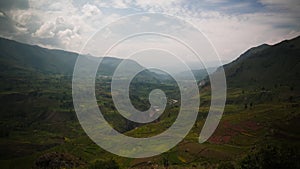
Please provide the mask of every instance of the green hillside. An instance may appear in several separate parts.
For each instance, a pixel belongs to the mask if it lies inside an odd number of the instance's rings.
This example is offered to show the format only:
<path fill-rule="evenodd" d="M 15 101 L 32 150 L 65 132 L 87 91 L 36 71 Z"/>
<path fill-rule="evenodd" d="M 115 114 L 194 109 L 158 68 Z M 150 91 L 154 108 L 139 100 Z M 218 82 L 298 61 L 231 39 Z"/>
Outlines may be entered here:
<path fill-rule="evenodd" d="M 73 71 L 74 65 L 76 61 L 78 53 L 67 52 L 59 50 L 51 50 L 35 46 L 28 45 L 9 40 L 0 38 L 0 45 L 1 51 L 0 56 L 1 62 L 1 71 L 4 75 L 4 73 L 11 73 L 18 72 L 22 73 L 24 71 L 33 71 L 43 73 L 51 73 L 53 74 L 58 73 L 63 74 L 67 74 L 71 75 Z"/>
<path fill-rule="evenodd" d="M 227 80 L 229 85 L 233 87 L 250 86 L 272 87 L 282 85 L 299 86 L 300 82 L 300 37 L 291 40 L 287 40 L 275 45 L 271 46 L 267 45 L 263 45 L 253 48 L 249 50 L 243 54 L 237 59 L 231 63 L 224 66 L 226 73 Z"/>
<path fill-rule="evenodd" d="M 299 60 L 300 44 L 300 37 L 271 46 L 264 45 L 248 50 L 236 60 L 224 66 L 227 79 L 228 91 L 225 112 L 217 129 L 211 138 L 203 144 L 198 143 L 199 134 L 205 121 L 210 104 L 210 85 L 200 87 L 201 101 L 197 122 L 186 138 L 171 150 L 158 156 L 142 159 L 133 159 L 118 157 L 100 148 L 88 138 L 79 124 L 73 107 L 71 82 L 73 69 L 78 54 L 59 50 L 51 50 L 24 44 L 0 38 L 0 65 L 1 69 L 0 78 L 0 99 L 1 103 L 0 114 L 0 168 L 104 168 L 150 168 L 214 168 L 218 169 L 225 168 L 247 169 L 256 168 L 299 168 L 300 116 Z M 111 79 L 106 77 L 111 75 L 122 60 L 113 58 L 105 58 L 98 75 L 95 90 L 99 107 L 102 111 L 107 121 L 117 130 L 127 135 L 137 137 L 148 137 L 162 132 L 174 123 L 180 108 L 180 97 L 178 88 L 173 79 L 165 75 L 161 75 L 152 71 L 144 71 L 135 78 L 130 87 L 130 96 L 132 103 L 137 109 L 145 110 L 149 108 L 148 94 L 152 89 L 159 88 L 166 92 L 168 103 L 165 111 L 159 119 L 151 123 L 144 125 L 128 121 L 116 111 L 111 98 L 110 87 Z M 141 66 L 133 61 L 129 61 L 130 66 L 136 67 Z"/>
<path fill-rule="evenodd" d="M 209 85 L 202 86 L 200 91 L 201 97 L 201 103 L 197 123 L 185 140 L 180 143 L 177 147 L 164 154 L 163 156 L 150 159 L 158 163 L 166 161 L 171 164 L 171 168 L 237 168 L 272 168 L 276 167 L 291 168 L 299 168 L 299 161 L 290 159 L 299 159 L 299 144 L 300 138 L 299 127 L 300 113 L 299 109 L 300 105 L 299 70 L 299 57 L 300 37 L 294 39 L 282 42 L 273 46 L 265 45 L 253 48 L 243 54 L 236 60 L 224 66 L 227 80 L 228 90 L 225 111 L 219 126 L 211 138 L 205 143 L 201 145 L 197 143 L 200 132 L 205 120 L 210 104 L 210 90 Z M 154 135 L 163 131 L 163 129 L 156 126 L 168 126 L 172 123 L 171 119 L 176 117 L 172 116 L 157 124 L 150 124 L 129 132 L 133 136 L 141 136 Z M 133 162 L 137 167 L 146 166 L 151 169 L 151 165 L 146 164 L 149 159 L 137 160 Z M 171 112 L 176 108 L 168 110 Z M 272 159 L 277 159 L 277 161 L 272 161 Z M 145 132 L 150 130 L 153 132 Z"/>
<path fill-rule="evenodd" d="M 1 51 L 0 56 L 0 65 L 1 73 L 4 77 L 10 74 L 16 75 L 17 74 L 42 74 L 46 75 L 49 74 L 72 75 L 75 63 L 79 55 L 77 53 L 60 50 L 41 48 L 42 47 L 24 44 L 14 41 L 2 38 L 0 38 L 0 47 Z M 99 67 L 98 73 L 99 75 L 112 76 L 117 66 L 124 60 L 120 59 L 111 57 L 104 57 Z M 141 68 L 143 67 L 136 62 L 131 60 L 126 60 L 125 64 L 129 68 L 128 71 L 131 69 Z M 153 76 L 147 71 L 143 71 L 144 75 L 148 78 Z M 98 59 L 92 56 L 86 55 L 87 56 L 81 55 L 81 57 L 86 57 L 86 59 Z"/>

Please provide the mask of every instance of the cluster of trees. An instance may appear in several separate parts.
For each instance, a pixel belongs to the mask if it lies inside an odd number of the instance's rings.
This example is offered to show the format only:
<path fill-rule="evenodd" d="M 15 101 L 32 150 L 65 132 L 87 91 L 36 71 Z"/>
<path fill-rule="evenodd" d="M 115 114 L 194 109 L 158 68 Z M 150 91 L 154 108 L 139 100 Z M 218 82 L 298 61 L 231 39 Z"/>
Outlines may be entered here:
<path fill-rule="evenodd" d="M 220 164 L 218 168 L 219 169 L 295 169 L 300 168 L 300 163 L 299 159 L 300 159 L 299 147 L 280 146 L 270 145 L 265 145 L 257 151 L 251 153 L 244 157 L 236 166 L 234 165 L 230 162 L 225 162 Z"/>
<path fill-rule="evenodd" d="M 246 156 L 240 163 L 240 167 L 243 169 L 277 169 L 275 168 L 282 169 L 293 169 L 300 168 L 300 164 L 299 160 L 300 156 L 299 152 L 299 148 L 297 147 L 281 146 L 267 145 L 263 147 L 258 151 L 253 153 L 252 153 Z"/>

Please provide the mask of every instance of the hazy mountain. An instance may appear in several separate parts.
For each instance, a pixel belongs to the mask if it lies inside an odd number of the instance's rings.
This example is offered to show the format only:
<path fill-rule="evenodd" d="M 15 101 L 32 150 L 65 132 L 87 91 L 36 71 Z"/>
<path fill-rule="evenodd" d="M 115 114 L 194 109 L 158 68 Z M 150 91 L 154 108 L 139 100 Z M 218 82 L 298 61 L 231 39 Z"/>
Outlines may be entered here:
<path fill-rule="evenodd" d="M 10 40 L 2 38 L 0 38 L 0 47 L 1 51 L 0 56 L 0 66 L 1 74 L 6 76 L 13 74 L 39 74 L 37 73 L 46 74 L 53 74 L 72 75 L 75 63 L 79 55 L 77 53 L 60 50 L 42 48 L 42 47 L 25 44 Z M 98 75 L 112 76 L 115 70 L 122 61 L 124 61 L 127 73 L 144 68 L 136 62 L 132 60 L 124 60 L 116 58 L 110 57 L 104 57 L 98 69 Z M 152 73 L 147 70 L 144 70 L 139 74 L 138 79 L 140 80 L 153 81 L 157 80 Z M 92 59 L 101 59 L 89 55 L 81 56 L 79 57 L 86 57 L 87 60 Z"/>
<path fill-rule="evenodd" d="M 197 69 L 191 70 L 194 76 L 197 81 L 200 81 L 206 78 L 208 75 L 209 74 L 213 73 L 216 69 L 217 68 L 212 67 L 211 68 L 207 68 L 207 70 L 205 69 Z M 175 75 L 178 77 L 183 78 L 187 76 L 189 72 L 185 71 L 181 72 Z"/>

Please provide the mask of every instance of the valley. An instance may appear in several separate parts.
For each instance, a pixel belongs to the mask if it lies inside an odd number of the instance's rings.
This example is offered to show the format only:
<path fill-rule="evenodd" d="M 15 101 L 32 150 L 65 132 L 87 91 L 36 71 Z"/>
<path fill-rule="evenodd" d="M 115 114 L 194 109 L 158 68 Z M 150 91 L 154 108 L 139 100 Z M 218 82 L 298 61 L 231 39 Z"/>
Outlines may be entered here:
<path fill-rule="evenodd" d="M 194 72 L 198 81 L 205 81 L 204 85 L 199 86 L 201 102 L 196 123 L 185 139 L 172 149 L 158 156 L 142 159 L 132 159 L 116 156 L 100 148 L 85 134 L 78 121 L 74 110 L 72 96 L 72 72 L 78 54 L 59 50 L 50 50 L 0 38 L 0 80 L 0 98 L 1 102 L 0 117 L 0 168 L 94 168 L 106 166 L 110 168 L 190 168 L 215 168 L 219 169 L 240 168 L 247 169 L 264 166 L 273 166 L 256 159 L 265 158 L 276 159 L 276 166 L 287 165 L 291 168 L 300 167 L 299 161 L 300 117 L 300 37 L 291 40 L 287 40 L 273 46 L 265 45 L 250 49 L 236 60 L 224 66 L 227 80 L 227 97 L 225 111 L 218 128 L 210 139 L 202 144 L 198 144 L 198 138 L 210 107 L 210 89 L 207 73 L 199 70 Z M 180 107 L 180 91 L 174 80 L 169 76 L 146 70 L 137 75 L 131 83 L 130 88 L 130 98 L 133 105 L 139 110 L 144 111 L 150 107 L 148 96 L 151 90 L 159 88 L 165 92 L 168 100 L 165 112 L 156 121 L 146 124 L 135 123 L 126 119 L 117 112 L 112 100 L 110 90 L 111 76 L 121 60 L 107 57 L 98 71 L 95 90 L 98 106 L 111 126 L 123 134 L 134 137 L 149 137 L 159 134 L 172 125 L 176 118 Z M 130 60 L 130 67 L 140 67 L 138 63 Z M 184 72 L 179 75 L 184 77 Z"/>

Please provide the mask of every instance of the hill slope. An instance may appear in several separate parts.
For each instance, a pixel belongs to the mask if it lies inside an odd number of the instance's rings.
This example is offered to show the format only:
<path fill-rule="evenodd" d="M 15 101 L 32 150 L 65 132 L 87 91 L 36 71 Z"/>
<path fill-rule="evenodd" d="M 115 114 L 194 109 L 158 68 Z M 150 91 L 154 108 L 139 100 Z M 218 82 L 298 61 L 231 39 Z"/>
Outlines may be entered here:
<path fill-rule="evenodd" d="M 6 73 L 12 73 L 12 71 L 35 71 L 43 73 L 51 73 L 70 74 L 73 72 L 73 68 L 78 54 L 70 52 L 59 50 L 51 50 L 35 46 L 24 44 L 10 40 L 0 38 L 0 47 L 1 51 L 0 56 L 1 72 Z"/>
<path fill-rule="evenodd" d="M 77 168 L 87 168 L 97 160 L 111 161 L 113 159 L 123 168 L 217 168 L 224 162 L 238 166 L 241 159 L 246 159 L 246 163 L 254 164 L 244 157 L 258 150 L 260 146 L 269 143 L 278 145 L 291 146 L 295 151 L 299 145 L 300 135 L 299 130 L 300 108 L 299 75 L 299 37 L 273 46 L 265 45 L 254 48 L 245 53 L 235 61 L 225 66 L 225 70 L 229 86 L 225 111 L 220 124 L 212 137 L 204 144 L 198 144 L 198 137 L 205 120 L 210 104 L 210 91 L 209 86 L 204 86 L 201 90 L 201 102 L 197 122 L 186 138 L 171 150 L 156 157 L 144 159 L 130 159 L 117 156 L 105 151 L 92 142 L 83 131 L 76 118 L 72 103 L 71 86 L 71 68 L 76 58 L 75 54 L 66 52 L 68 57 L 64 59 L 64 51 L 50 50 L 1 39 L 1 44 L 0 65 L 2 69 L 0 76 L 0 100 L 2 104 L 0 108 L 0 168 L 31 168 L 35 165 L 44 164 L 39 168 L 52 168 L 49 164 L 54 162 L 63 165 L 67 162 L 83 165 Z M 108 122 L 116 129 L 127 135 L 137 137 L 147 137 L 161 133 L 171 126 L 176 118 L 180 107 L 180 102 L 171 102 L 159 120 L 149 124 L 141 126 L 129 123 L 116 112 L 111 99 L 109 79 L 103 78 L 97 84 L 96 94 L 99 106 Z M 141 94 L 145 99 L 134 106 L 143 110 L 148 108 L 148 95 L 151 90 L 162 86 L 158 83 L 151 84 L 139 83 L 131 85 L 132 94 Z M 102 75 L 110 75 L 121 60 L 108 58 L 104 63 L 107 67 Z M 174 86 L 167 84 L 163 89 L 168 97 L 178 101 L 179 92 L 175 90 Z M 282 162 L 276 153 L 271 154 L 267 159 L 271 161 Z M 134 95 L 130 97 L 133 104 L 140 100 Z M 292 155 L 288 153 L 280 156 L 288 158 Z M 155 78 L 167 79 L 155 74 Z M 149 79 L 148 75 L 142 76 Z M 32 52 L 25 54 L 27 50 Z M 46 57 L 44 62 L 42 56 Z M 294 162 L 298 160 L 288 160 Z"/>
<path fill-rule="evenodd" d="M 0 47 L 1 51 L 0 56 L 0 69 L 2 75 L 17 74 L 31 73 L 35 74 L 39 73 L 44 74 L 51 74 L 72 75 L 75 63 L 77 59 L 78 55 L 77 53 L 60 50 L 41 48 L 43 47 L 29 45 L 20 43 L 15 41 L 0 38 Z M 98 74 L 101 75 L 111 76 L 117 67 L 123 60 L 121 59 L 109 57 L 104 57 L 99 67 Z M 136 62 L 131 60 L 126 60 L 126 64 L 128 68 L 128 71 L 133 70 L 137 68 L 141 68 L 143 67 Z M 148 71 L 144 71 L 144 75 L 150 76 L 151 78 L 151 73 Z M 88 58 L 97 59 L 96 57 L 90 56 L 80 56 Z"/>
<path fill-rule="evenodd" d="M 300 82 L 300 36 L 291 40 L 286 40 L 278 44 L 270 46 L 265 44 L 251 49 L 246 52 L 233 62 L 228 64 L 224 66 L 229 87 L 249 87 L 253 86 L 268 87 L 272 87 L 282 85 L 299 86 Z"/>

